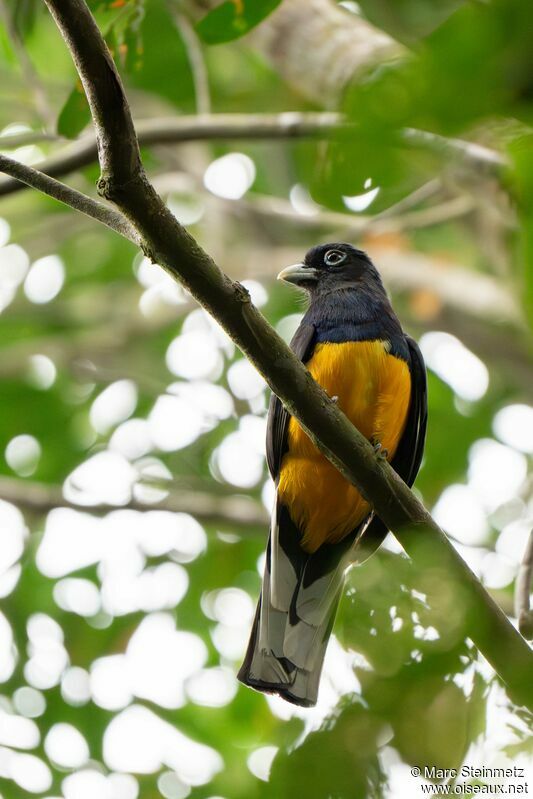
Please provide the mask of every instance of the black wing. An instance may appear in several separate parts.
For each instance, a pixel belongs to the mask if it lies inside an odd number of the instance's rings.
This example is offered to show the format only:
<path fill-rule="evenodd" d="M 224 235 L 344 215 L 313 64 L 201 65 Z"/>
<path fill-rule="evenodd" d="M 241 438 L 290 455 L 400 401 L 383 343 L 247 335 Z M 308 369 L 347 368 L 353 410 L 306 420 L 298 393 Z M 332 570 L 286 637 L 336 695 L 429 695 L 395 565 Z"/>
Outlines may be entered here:
<path fill-rule="evenodd" d="M 267 421 L 266 444 L 266 452 L 267 462 L 272 478 L 277 482 L 282 459 L 285 454 L 288 424 L 290 416 L 276 396 L 272 393 L 270 401 Z M 309 360 L 313 352 L 316 332 L 314 326 L 302 323 L 298 328 L 290 344 L 291 348 L 299 359 L 305 363 Z"/>
<path fill-rule="evenodd" d="M 395 470 L 409 486 L 412 486 L 418 473 L 422 459 L 425 441 L 427 424 L 427 383 L 426 370 L 423 357 L 418 346 L 414 340 L 406 336 L 410 357 L 410 369 L 412 385 L 411 390 L 411 402 L 405 429 L 391 464 Z"/>
<path fill-rule="evenodd" d="M 411 377 L 411 400 L 405 429 L 391 464 L 400 477 L 411 487 L 415 480 L 421 464 L 424 448 L 427 424 L 427 381 L 425 364 L 419 348 L 414 340 L 407 336 L 405 337 L 409 350 L 409 366 Z M 363 535 L 361 541 L 361 560 L 366 559 L 378 548 L 386 536 L 388 531 L 387 527 L 378 516 L 374 516 Z"/>

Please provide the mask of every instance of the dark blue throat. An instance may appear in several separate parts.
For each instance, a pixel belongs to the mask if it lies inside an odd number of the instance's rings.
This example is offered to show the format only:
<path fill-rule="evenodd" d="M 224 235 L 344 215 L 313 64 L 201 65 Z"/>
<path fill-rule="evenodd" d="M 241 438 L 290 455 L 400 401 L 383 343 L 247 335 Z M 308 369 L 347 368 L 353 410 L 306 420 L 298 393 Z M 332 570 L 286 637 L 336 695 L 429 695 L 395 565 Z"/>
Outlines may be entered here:
<path fill-rule="evenodd" d="M 304 317 L 304 322 L 316 328 L 316 343 L 341 343 L 351 341 L 360 341 L 381 340 L 390 342 L 390 353 L 408 361 L 408 349 L 401 326 L 383 289 L 379 292 L 374 286 L 364 287 L 359 286 L 351 288 L 344 288 L 317 294 L 312 298 L 310 306 Z"/>

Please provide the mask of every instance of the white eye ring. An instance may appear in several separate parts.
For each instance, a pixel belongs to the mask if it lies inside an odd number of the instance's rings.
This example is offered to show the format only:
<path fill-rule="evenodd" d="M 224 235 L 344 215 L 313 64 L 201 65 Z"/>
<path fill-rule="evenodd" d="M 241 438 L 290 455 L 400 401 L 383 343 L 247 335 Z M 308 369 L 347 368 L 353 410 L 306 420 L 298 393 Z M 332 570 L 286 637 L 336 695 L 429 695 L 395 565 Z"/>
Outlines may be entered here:
<path fill-rule="evenodd" d="M 336 266 L 342 263 L 346 260 L 346 254 L 340 251 L 336 250 L 330 250 L 325 254 L 324 261 L 327 266 Z"/>

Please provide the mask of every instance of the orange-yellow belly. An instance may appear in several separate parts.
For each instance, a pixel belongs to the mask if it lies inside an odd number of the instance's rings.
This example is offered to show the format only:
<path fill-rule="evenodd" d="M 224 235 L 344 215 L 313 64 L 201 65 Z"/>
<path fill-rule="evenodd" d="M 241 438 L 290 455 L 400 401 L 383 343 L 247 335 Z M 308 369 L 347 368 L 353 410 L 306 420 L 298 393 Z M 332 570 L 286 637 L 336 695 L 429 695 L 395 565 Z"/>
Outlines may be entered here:
<path fill-rule="evenodd" d="M 379 441 L 388 452 L 388 460 L 393 457 L 404 429 L 410 400 L 411 383 L 409 369 L 405 362 L 389 354 L 384 341 L 371 341 L 318 344 L 307 366 L 313 376 L 329 395 L 338 397 L 338 405 L 363 435 L 371 440 Z M 282 461 L 278 486 L 278 495 L 303 534 L 301 545 L 307 552 L 314 552 L 324 543 L 337 542 L 354 529 L 369 513 L 370 507 L 360 494 L 315 447 L 296 421 L 291 417 L 288 432 L 288 450 Z"/>

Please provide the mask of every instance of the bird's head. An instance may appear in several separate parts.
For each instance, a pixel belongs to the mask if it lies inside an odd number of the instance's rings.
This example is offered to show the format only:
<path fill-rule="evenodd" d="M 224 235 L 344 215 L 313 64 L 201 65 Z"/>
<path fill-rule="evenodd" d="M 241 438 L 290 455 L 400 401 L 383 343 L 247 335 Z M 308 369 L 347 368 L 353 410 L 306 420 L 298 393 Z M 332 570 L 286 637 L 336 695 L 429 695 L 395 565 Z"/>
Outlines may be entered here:
<path fill-rule="evenodd" d="M 377 270 L 366 253 L 346 243 L 331 243 L 316 246 L 308 251 L 303 261 L 285 268 L 278 274 L 278 279 L 290 283 L 308 291 L 311 295 L 325 291 L 332 291 L 342 288 L 355 288 L 369 282 L 376 282 L 381 283 Z"/>

